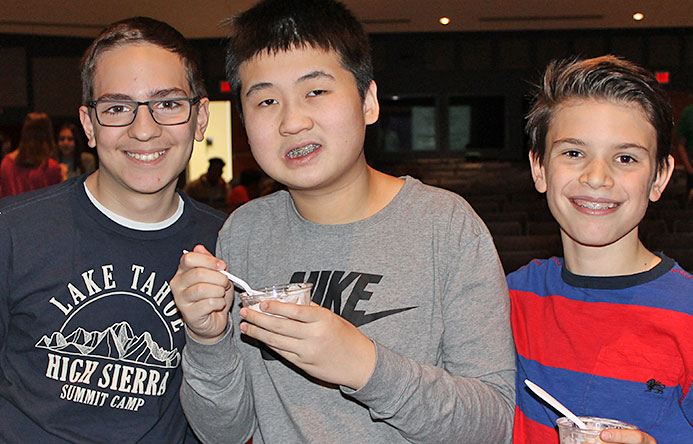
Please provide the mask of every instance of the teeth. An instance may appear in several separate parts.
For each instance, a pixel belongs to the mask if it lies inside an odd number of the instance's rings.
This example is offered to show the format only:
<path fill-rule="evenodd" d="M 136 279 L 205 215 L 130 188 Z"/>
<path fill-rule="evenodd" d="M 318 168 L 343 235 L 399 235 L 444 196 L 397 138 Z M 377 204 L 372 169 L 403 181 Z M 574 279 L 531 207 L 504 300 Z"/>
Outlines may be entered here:
<path fill-rule="evenodd" d="M 604 210 L 614 208 L 619 205 L 616 203 L 601 203 L 584 201 L 580 201 L 574 200 L 575 204 L 581 207 L 589 209 L 598 210 Z"/>
<path fill-rule="evenodd" d="M 293 149 L 287 153 L 287 157 L 292 158 L 292 159 L 304 156 L 309 154 L 316 150 L 320 146 L 317 144 L 308 144 L 308 145 L 301 147 Z"/>
<path fill-rule="evenodd" d="M 165 153 L 165 150 L 162 151 L 145 154 L 140 154 L 136 153 L 126 152 L 127 155 L 137 160 L 143 161 L 146 162 L 150 162 L 155 160 Z"/>

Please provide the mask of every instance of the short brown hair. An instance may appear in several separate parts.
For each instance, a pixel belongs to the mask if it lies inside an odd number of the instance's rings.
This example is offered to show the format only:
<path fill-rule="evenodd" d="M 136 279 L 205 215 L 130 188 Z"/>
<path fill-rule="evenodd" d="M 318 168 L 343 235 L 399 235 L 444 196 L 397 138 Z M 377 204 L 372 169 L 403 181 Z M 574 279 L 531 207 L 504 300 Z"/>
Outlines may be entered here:
<path fill-rule="evenodd" d="M 133 17 L 113 23 L 103 30 L 85 52 L 81 63 L 82 101 L 85 105 L 93 99 L 93 80 L 96 64 L 100 55 L 106 51 L 115 47 L 132 43 L 149 43 L 160 47 L 178 55 L 184 63 L 186 74 L 193 96 L 198 97 L 206 97 L 206 91 L 198 60 L 197 54 L 182 35 L 175 29 L 166 23 L 146 17 Z"/>
<path fill-rule="evenodd" d="M 551 62 L 546 69 L 542 82 L 538 88 L 527 116 L 525 129 L 529 137 L 530 151 L 542 164 L 546 148 L 546 137 L 555 111 L 561 104 L 573 99 L 594 99 L 626 104 L 639 104 L 647 119 L 653 126 L 656 132 L 657 144 L 656 160 L 658 169 L 666 165 L 668 156 L 671 152 L 671 139 L 673 120 L 670 102 L 667 94 L 652 73 L 633 63 L 618 57 L 608 55 L 585 60 L 571 59 Z"/>

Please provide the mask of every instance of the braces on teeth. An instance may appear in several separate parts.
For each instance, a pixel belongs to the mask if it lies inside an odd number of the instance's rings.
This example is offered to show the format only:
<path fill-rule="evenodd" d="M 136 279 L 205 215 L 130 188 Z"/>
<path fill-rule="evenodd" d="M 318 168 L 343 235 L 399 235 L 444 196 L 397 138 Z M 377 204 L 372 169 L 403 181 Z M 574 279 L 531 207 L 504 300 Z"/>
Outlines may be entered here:
<path fill-rule="evenodd" d="M 291 150 L 288 154 L 287 152 L 287 157 L 291 158 L 295 158 L 303 156 L 309 154 L 315 150 L 316 148 L 317 150 L 318 145 L 314 144 L 310 144 L 303 147 L 298 148 Z"/>

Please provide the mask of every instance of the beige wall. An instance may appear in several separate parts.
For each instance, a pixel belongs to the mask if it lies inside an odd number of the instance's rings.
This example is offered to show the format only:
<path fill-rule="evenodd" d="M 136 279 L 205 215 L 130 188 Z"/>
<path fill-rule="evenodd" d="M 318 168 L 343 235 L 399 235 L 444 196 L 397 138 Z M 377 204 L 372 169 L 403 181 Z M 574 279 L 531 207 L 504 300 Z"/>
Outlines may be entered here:
<path fill-rule="evenodd" d="M 188 165 L 187 174 L 187 182 L 195 180 L 207 171 L 209 165 L 208 159 L 216 157 L 223 159 L 226 164 L 223 171 L 223 179 L 228 182 L 232 179 L 233 172 L 232 161 L 232 146 L 231 139 L 232 135 L 231 124 L 231 103 L 228 101 L 210 101 L 210 120 L 205 135 L 205 139 L 201 142 L 195 142 L 192 156 Z"/>

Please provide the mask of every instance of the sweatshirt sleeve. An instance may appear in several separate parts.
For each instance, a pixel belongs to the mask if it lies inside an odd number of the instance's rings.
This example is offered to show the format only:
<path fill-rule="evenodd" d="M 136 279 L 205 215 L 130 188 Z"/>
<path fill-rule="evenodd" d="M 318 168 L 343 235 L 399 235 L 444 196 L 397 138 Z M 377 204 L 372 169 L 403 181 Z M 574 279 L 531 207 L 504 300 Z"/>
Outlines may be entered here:
<path fill-rule="evenodd" d="M 256 424 L 251 386 L 238 350 L 233 340 L 233 330 L 229 319 L 229 327 L 226 334 L 219 342 L 212 344 L 201 344 L 186 334 L 186 344 L 182 356 L 183 378 L 180 393 L 184 413 L 196 434 L 203 442 L 211 444 L 218 443 L 244 443 L 252 437 Z"/>
<path fill-rule="evenodd" d="M 462 233 L 447 244 L 460 251 L 451 253 L 453 258 L 447 277 L 444 294 L 444 312 L 445 332 L 441 346 L 442 366 L 423 365 L 396 353 L 376 342 L 376 365 L 368 382 L 356 392 L 341 386 L 343 392 L 369 407 L 372 418 L 384 421 L 397 428 L 404 438 L 415 443 L 511 443 L 515 389 L 515 370 L 514 351 L 510 327 L 510 309 L 506 280 L 488 231 L 483 226 L 472 239 Z"/>

